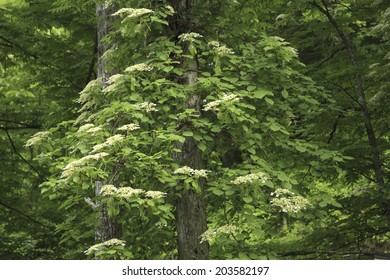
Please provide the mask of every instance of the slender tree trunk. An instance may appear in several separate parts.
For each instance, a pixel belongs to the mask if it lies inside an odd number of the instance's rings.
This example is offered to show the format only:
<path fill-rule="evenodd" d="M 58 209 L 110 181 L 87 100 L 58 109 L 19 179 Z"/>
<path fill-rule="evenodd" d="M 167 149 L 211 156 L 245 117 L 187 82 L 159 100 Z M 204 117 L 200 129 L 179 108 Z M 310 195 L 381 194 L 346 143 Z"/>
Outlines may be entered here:
<path fill-rule="evenodd" d="M 373 169 L 375 176 L 375 180 L 379 187 L 379 199 L 385 211 L 389 227 L 390 225 L 390 203 L 387 198 L 389 191 L 386 186 L 384 178 L 381 158 L 377 143 L 377 138 L 373 126 L 366 100 L 362 74 L 359 68 L 359 62 L 351 40 L 337 22 L 330 12 L 328 5 L 328 1 L 321 0 L 323 7 L 314 1 L 312 4 L 326 16 L 336 31 L 344 46 L 348 53 L 348 56 L 354 72 L 355 80 L 355 90 L 358 97 L 358 102 L 361 108 L 365 127 L 369 144 L 371 148 L 371 158 Z"/>
<path fill-rule="evenodd" d="M 200 243 L 200 237 L 207 229 L 204 193 L 205 181 L 199 178 L 200 193 L 193 190 L 186 190 L 181 193 L 176 205 L 176 221 L 178 249 L 178 258 L 184 260 L 208 259 L 208 242 Z M 203 169 L 202 155 L 196 141 L 193 137 L 186 137 L 185 143 L 176 143 L 176 146 L 183 152 L 174 154 L 175 159 L 183 165 L 188 166 L 194 169 Z M 193 27 L 188 17 L 186 17 L 189 13 L 194 4 L 194 0 L 173 0 L 172 4 L 176 12 L 176 16 L 173 20 L 171 27 L 176 35 L 192 32 Z M 197 74 L 198 66 L 196 60 L 184 58 L 181 66 L 186 70 L 182 83 L 193 87 L 197 81 Z M 186 107 L 200 111 L 200 95 L 193 94 L 187 98 Z M 184 53 L 188 53 L 188 48 L 184 46 Z M 190 130 L 191 126 L 186 128 Z"/>
<path fill-rule="evenodd" d="M 107 71 L 106 63 L 102 57 L 107 48 L 102 40 L 108 33 L 111 20 L 111 14 L 114 12 L 112 7 L 109 8 L 107 2 L 100 4 L 96 4 L 97 32 L 97 47 L 98 61 L 97 66 L 98 70 L 97 77 L 103 81 L 104 87 L 106 87 L 108 79 L 112 74 Z M 122 233 L 122 229 L 120 224 L 114 219 L 109 216 L 105 206 L 101 206 L 99 220 L 100 218 L 100 225 L 96 229 L 95 233 L 96 239 L 101 241 L 105 241 L 109 240 L 113 238 L 117 238 L 121 237 Z M 100 196 L 100 191 L 102 184 L 100 181 L 95 181 L 95 192 L 96 196 Z"/>

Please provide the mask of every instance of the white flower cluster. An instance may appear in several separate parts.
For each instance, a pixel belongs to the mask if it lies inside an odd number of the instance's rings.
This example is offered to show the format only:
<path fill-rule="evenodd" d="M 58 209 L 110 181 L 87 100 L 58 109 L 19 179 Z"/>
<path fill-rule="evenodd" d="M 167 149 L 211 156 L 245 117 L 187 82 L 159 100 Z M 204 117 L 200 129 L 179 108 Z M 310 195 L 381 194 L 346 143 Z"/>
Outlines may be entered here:
<path fill-rule="evenodd" d="M 237 229 L 237 227 L 233 225 L 225 225 L 218 228 L 214 229 L 213 228 L 209 229 L 200 236 L 200 243 L 211 241 L 218 233 L 230 234 L 235 232 Z"/>
<path fill-rule="evenodd" d="M 184 33 L 180 35 L 179 35 L 178 39 L 179 38 L 181 42 L 194 42 L 196 38 L 202 38 L 203 36 L 197 33 L 193 32 L 189 33 Z"/>
<path fill-rule="evenodd" d="M 145 14 L 152 13 L 153 13 L 153 11 L 149 9 L 143 8 L 138 9 L 128 8 L 122 8 L 113 14 L 111 15 L 114 16 L 125 14 L 127 14 L 127 18 L 133 18 L 141 16 Z"/>
<path fill-rule="evenodd" d="M 95 135 L 95 133 L 100 132 L 98 131 L 102 131 L 102 127 L 98 126 L 100 127 L 94 127 L 87 130 L 86 132 L 90 134 Z"/>
<path fill-rule="evenodd" d="M 94 124 L 88 123 L 89 124 L 85 124 L 81 126 L 80 127 L 78 130 L 78 132 L 84 132 L 91 128 L 95 127 Z"/>
<path fill-rule="evenodd" d="M 103 186 L 102 186 L 100 190 L 100 194 L 110 196 L 115 195 L 117 191 L 117 188 L 113 185 L 105 185 Z"/>
<path fill-rule="evenodd" d="M 115 196 L 122 199 L 127 199 L 136 196 L 138 196 L 144 193 L 145 191 L 141 189 L 134 189 L 130 187 L 120 187 L 122 188 L 118 188 L 116 193 Z"/>
<path fill-rule="evenodd" d="M 287 195 L 291 196 L 296 194 L 287 189 L 286 189 L 279 188 L 274 191 L 276 192 L 271 192 L 271 196 L 279 197 L 279 196 L 283 195 Z"/>
<path fill-rule="evenodd" d="M 145 194 L 145 196 L 152 199 L 156 199 L 166 197 L 167 194 L 163 192 L 159 191 L 147 191 Z"/>
<path fill-rule="evenodd" d="M 251 183 L 254 181 L 260 181 L 263 185 L 268 179 L 269 181 L 269 177 L 266 174 L 262 172 L 257 172 L 259 173 L 251 173 L 244 176 L 240 176 L 233 180 L 232 183 L 238 185 L 242 184 Z"/>
<path fill-rule="evenodd" d="M 89 161 L 94 160 L 99 160 L 109 155 L 108 153 L 102 152 L 100 153 L 95 154 L 91 155 L 88 155 L 82 158 L 75 160 L 71 162 L 67 165 L 65 166 L 61 175 L 61 178 L 66 178 L 70 177 L 73 173 L 75 171 L 79 168 L 87 164 Z"/>
<path fill-rule="evenodd" d="M 284 212 L 286 213 L 288 212 L 297 213 L 304 209 L 310 204 L 307 199 L 301 196 L 297 195 L 297 196 L 292 192 L 286 189 L 282 189 L 280 188 L 276 190 L 272 194 L 271 192 L 271 196 L 275 196 L 275 198 L 271 200 L 271 204 L 272 204 L 280 208 L 281 208 L 280 212 Z"/>
<path fill-rule="evenodd" d="M 79 133 L 83 133 L 86 132 L 84 133 L 95 134 L 97 132 L 102 131 L 102 127 L 100 126 L 96 127 L 94 124 L 88 123 L 86 124 L 81 126 L 78 130 Z"/>
<path fill-rule="evenodd" d="M 131 123 L 132 124 L 127 124 L 122 126 L 118 128 L 118 130 L 123 131 L 131 131 L 139 129 L 141 127 L 137 124 Z"/>
<path fill-rule="evenodd" d="M 208 44 L 208 46 L 215 48 L 220 47 L 220 43 L 217 41 L 210 41 Z"/>
<path fill-rule="evenodd" d="M 146 198 L 156 199 L 164 197 L 168 194 L 158 191 L 145 191 L 141 189 L 136 189 L 129 187 L 123 187 L 117 188 L 113 185 L 103 185 L 101 189 L 101 195 L 106 196 L 111 196 L 122 199 L 128 199 L 132 197 L 137 197 L 144 194 Z"/>
<path fill-rule="evenodd" d="M 234 54 L 234 51 L 233 53 L 232 49 L 226 47 L 226 45 L 222 45 L 218 42 L 216 41 L 212 41 L 207 44 L 214 49 L 218 55 L 222 56 L 230 54 Z"/>
<path fill-rule="evenodd" d="M 125 241 L 114 238 L 109 240 L 92 246 L 84 252 L 86 255 L 90 255 L 94 254 L 99 251 L 103 249 L 106 249 L 106 247 L 111 247 L 120 245 L 121 246 L 125 246 Z"/>
<path fill-rule="evenodd" d="M 83 104 L 89 101 L 90 101 L 91 97 L 90 98 L 90 93 L 97 89 L 101 89 L 101 87 L 102 85 L 100 80 L 99 79 L 95 79 L 95 80 L 90 81 L 80 93 L 80 96 L 77 102 Z"/>
<path fill-rule="evenodd" d="M 145 110 L 146 112 L 157 111 L 159 111 L 155 108 L 156 104 L 155 103 L 147 102 L 142 102 L 144 103 L 140 103 L 136 104 L 136 109 L 141 110 Z"/>
<path fill-rule="evenodd" d="M 233 103 L 240 100 L 240 98 L 238 95 L 234 94 L 229 94 L 224 93 L 221 99 L 216 100 L 205 104 L 203 110 L 206 111 L 210 111 L 210 110 L 214 111 L 218 111 L 220 109 L 218 108 L 221 104 L 225 103 L 229 103 L 227 102 Z"/>
<path fill-rule="evenodd" d="M 43 132 L 38 132 L 33 135 L 30 139 L 26 141 L 25 147 L 30 147 L 48 140 L 49 138 L 50 140 L 50 135 L 51 133 L 47 131 L 41 131 Z"/>
<path fill-rule="evenodd" d="M 107 82 L 110 84 L 113 84 L 120 80 L 124 75 L 122 74 L 115 74 L 109 77 Z"/>
<path fill-rule="evenodd" d="M 183 166 L 183 167 L 177 169 L 172 173 L 175 174 L 181 174 L 194 176 L 199 177 L 207 177 L 207 173 L 211 172 L 208 170 L 203 169 L 197 170 L 198 169 L 193 169 L 187 166 Z"/>
<path fill-rule="evenodd" d="M 108 86 L 103 89 L 103 92 L 106 93 L 114 91 L 117 87 L 118 85 L 117 83 L 125 76 L 122 74 L 115 74 L 109 77 L 107 82 Z"/>
<path fill-rule="evenodd" d="M 119 198 L 127 199 L 133 197 L 133 196 L 137 196 L 144 193 L 144 190 L 138 189 L 134 189 L 130 187 L 123 187 L 117 188 L 113 185 L 105 185 L 101 187 L 101 192 L 100 194 L 104 196 L 111 196 Z"/>
<path fill-rule="evenodd" d="M 140 64 L 133 65 L 126 68 L 125 71 L 126 72 L 132 73 L 133 72 L 137 72 L 150 71 L 154 68 L 144 63 L 140 63 Z"/>
<path fill-rule="evenodd" d="M 105 148 L 108 147 L 112 146 L 118 143 L 119 142 L 123 141 L 125 137 L 124 136 L 120 134 L 116 134 L 106 139 L 107 140 L 103 143 L 95 145 L 92 149 L 92 152 L 96 152 Z"/>

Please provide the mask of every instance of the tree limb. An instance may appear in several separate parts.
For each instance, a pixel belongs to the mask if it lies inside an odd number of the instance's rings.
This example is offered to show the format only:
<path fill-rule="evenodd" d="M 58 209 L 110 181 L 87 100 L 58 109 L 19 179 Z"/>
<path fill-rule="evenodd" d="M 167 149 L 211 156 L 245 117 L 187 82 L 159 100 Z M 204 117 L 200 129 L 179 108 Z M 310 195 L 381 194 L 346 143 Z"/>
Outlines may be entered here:
<path fill-rule="evenodd" d="M 22 216 L 35 223 L 38 224 L 47 229 L 54 230 L 54 228 L 44 224 L 41 222 L 33 218 L 20 210 L 5 203 L 1 201 L 0 200 L 0 205 L 19 214 Z"/>
<path fill-rule="evenodd" d="M 19 153 L 10 135 L 8 130 L 4 130 L 11 145 L 13 150 L 23 162 L 25 162 L 38 176 L 43 179 L 46 180 L 45 176 L 44 176 L 29 162 Z"/>
<path fill-rule="evenodd" d="M 96 60 L 96 55 L 98 51 L 98 42 L 96 37 L 93 52 L 93 56 L 89 65 L 87 77 L 85 82 L 85 86 L 86 85 L 91 81 L 92 75 L 94 72 L 94 68 Z"/>
<path fill-rule="evenodd" d="M 0 39 L 1 39 L 11 45 L 10 47 L 15 47 L 17 48 L 26 54 L 35 59 L 38 59 L 38 56 L 36 54 L 32 53 L 18 44 L 14 42 L 13 42 L 6 38 L 0 35 Z"/>
<path fill-rule="evenodd" d="M 345 47 L 344 46 L 340 48 L 335 50 L 326 58 L 319 63 L 316 67 L 316 68 L 320 68 L 323 64 L 330 60 L 339 52 L 345 50 Z"/>

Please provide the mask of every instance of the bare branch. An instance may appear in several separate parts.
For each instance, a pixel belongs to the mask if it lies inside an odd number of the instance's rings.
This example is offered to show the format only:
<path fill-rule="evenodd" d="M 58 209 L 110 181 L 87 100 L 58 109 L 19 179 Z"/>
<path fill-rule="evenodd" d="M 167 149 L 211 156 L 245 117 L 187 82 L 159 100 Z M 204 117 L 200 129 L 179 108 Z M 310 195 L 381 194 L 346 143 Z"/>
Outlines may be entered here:
<path fill-rule="evenodd" d="M 45 180 L 46 180 L 45 176 L 44 176 L 29 162 L 19 153 L 14 142 L 13 141 L 10 135 L 8 130 L 4 130 L 11 145 L 13 150 L 23 162 L 24 162 L 40 177 Z"/>

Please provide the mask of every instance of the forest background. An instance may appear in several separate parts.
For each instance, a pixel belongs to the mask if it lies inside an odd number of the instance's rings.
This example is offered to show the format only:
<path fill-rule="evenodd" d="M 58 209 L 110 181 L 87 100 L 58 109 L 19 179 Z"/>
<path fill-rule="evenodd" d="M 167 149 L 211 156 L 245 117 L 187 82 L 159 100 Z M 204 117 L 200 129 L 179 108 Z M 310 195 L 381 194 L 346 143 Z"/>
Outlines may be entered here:
<path fill-rule="evenodd" d="M 390 142 L 389 96 L 390 58 L 390 2 L 386 0 L 231 0 L 101 1 L 79 0 L 0 0 L 0 259 L 346 259 L 369 259 L 390 256 Z"/>

